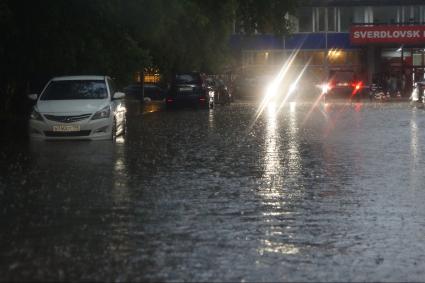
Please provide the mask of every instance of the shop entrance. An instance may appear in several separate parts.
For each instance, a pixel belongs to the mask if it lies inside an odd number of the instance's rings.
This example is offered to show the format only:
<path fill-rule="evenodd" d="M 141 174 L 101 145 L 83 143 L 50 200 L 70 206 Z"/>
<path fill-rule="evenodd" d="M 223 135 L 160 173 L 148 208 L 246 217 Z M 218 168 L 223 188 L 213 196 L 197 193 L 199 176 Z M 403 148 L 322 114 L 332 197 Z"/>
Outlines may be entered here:
<path fill-rule="evenodd" d="M 400 47 L 398 48 L 392 48 L 382 49 L 381 54 L 381 68 L 382 72 L 380 75 L 380 81 L 382 85 L 387 91 L 394 92 L 400 92 L 401 95 L 409 97 L 415 82 L 421 81 L 425 81 L 425 52 L 424 48 L 412 48 Z"/>

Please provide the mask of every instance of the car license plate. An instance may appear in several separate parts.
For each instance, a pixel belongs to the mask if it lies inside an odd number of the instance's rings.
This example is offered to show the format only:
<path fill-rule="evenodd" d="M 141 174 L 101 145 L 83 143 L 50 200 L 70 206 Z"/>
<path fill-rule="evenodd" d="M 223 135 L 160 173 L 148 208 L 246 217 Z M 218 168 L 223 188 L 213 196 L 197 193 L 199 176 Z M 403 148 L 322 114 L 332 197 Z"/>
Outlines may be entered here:
<path fill-rule="evenodd" d="M 54 126 L 53 127 L 53 132 L 71 132 L 80 131 L 80 126 L 78 125 L 56 125 Z"/>
<path fill-rule="evenodd" d="M 190 87 L 182 87 L 178 89 L 183 92 L 188 91 L 192 91 L 192 88 Z"/>

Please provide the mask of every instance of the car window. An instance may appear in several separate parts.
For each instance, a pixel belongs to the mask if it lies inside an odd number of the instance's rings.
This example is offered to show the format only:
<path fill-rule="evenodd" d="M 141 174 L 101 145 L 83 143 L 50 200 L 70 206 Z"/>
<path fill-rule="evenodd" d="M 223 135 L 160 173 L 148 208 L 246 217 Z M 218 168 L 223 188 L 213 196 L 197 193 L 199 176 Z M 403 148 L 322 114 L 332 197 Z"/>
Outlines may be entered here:
<path fill-rule="evenodd" d="M 186 84 L 196 84 L 201 83 L 201 79 L 200 76 L 193 74 L 177 74 L 175 77 L 175 83 Z"/>
<path fill-rule="evenodd" d="M 131 90 L 140 90 L 142 87 L 139 85 L 130 85 L 126 87 L 126 89 Z"/>
<path fill-rule="evenodd" d="M 112 81 L 109 77 L 107 80 L 109 87 L 111 96 L 113 96 L 117 90 L 116 86 L 115 85 L 114 81 Z"/>
<path fill-rule="evenodd" d="M 63 81 L 52 81 L 48 86 L 41 96 L 40 100 L 65 100 L 88 99 L 104 99 L 108 97 L 106 85 L 103 80 L 65 80 Z"/>
<path fill-rule="evenodd" d="M 333 76 L 333 80 L 337 82 L 348 82 L 352 81 L 354 77 L 354 73 L 352 72 L 335 72 Z"/>

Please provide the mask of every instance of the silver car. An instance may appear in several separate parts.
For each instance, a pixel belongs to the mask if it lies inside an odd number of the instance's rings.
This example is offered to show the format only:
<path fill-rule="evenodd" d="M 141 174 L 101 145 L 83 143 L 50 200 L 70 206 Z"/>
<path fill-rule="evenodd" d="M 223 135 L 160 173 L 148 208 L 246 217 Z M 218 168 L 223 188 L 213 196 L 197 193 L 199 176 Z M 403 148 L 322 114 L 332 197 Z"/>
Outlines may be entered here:
<path fill-rule="evenodd" d="M 69 76 L 53 78 L 49 81 L 40 95 L 34 94 L 29 95 L 29 99 L 36 100 L 30 119 L 29 128 L 31 137 L 37 139 L 77 139 L 100 140 L 115 140 L 115 136 L 125 133 L 126 117 L 125 118 L 126 109 L 122 99 L 126 94 L 116 91 L 113 81 L 108 76 Z"/>

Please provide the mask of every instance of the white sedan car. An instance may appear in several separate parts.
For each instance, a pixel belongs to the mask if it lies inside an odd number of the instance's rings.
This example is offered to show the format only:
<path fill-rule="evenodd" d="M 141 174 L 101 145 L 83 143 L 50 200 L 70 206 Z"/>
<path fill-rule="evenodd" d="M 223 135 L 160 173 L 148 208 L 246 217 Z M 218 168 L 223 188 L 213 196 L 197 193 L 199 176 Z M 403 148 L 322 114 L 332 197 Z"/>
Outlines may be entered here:
<path fill-rule="evenodd" d="M 77 139 L 100 140 L 115 140 L 116 136 L 125 133 L 126 118 L 125 117 L 126 109 L 121 99 L 126 95 L 120 92 L 116 92 L 113 82 L 108 76 L 68 76 L 54 78 L 49 81 L 40 95 L 34 94 L 29 95 L 29 98 L 37 101 L 31 114 L 29 126 L 30 134 L 31 138 L 46 139 Z"/>

